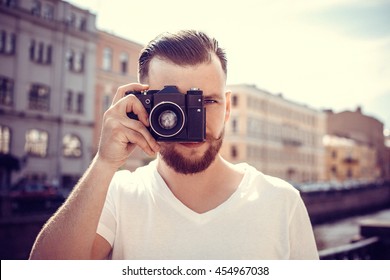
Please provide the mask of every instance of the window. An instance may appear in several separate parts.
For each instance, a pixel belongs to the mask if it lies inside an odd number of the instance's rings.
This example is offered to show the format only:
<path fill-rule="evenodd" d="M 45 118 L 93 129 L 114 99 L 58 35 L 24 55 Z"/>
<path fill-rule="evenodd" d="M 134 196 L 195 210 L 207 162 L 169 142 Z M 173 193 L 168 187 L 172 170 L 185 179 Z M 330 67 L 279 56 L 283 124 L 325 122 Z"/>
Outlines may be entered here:
<path fill-rule="evenodd" d="M 9 153 L 10 149 L 10 139 L 11 135 L 10 128 L 5 126 L 0 125 L 0 153 L 7 154 Z"/>
<path fill-rule="evenodd" d="M 63 141 L 63 155 L 66 157 L 81 157 L 82 154 L 81 143 L 80 139 L 76 136 L 71 134 L 68 134 L 64 136 Z"/>
<path fill-rule="evenodd" d="M 120 61 L 120 65 L 121 69 L 120 70 L 122 74 L 126 74 L 128 71 L 128 61 L 129 59 L 128 54 L 123 52 L 122 54 L 121 52 Z"/>
<path fill-rule="evenodd" d="M 0 0 L 0 4 L 5 5 L 5 6 L 13 8 L 17 6 L 17 0 L 2 0 L 1 2 Z"/>
<path fill-rule="evenodd" d="M 79 72 L 79 73 L 83 72 L 84 68 L 84 54 L 79 52 L 75 54 L 73 69 L 74 72 Z"/>
<path fill-rule="evenodd" d="M 54 6 L 50 4 L 46 4 L 48 3 L 44 4 L 42 13 L 42 17 L 45 19 L 50 21 L 54 20 Z"/>
<path fill-rule="evenodd" d="M 66 111 L 71 112 L 73 109 L 73 92 L 70 90 L 68 90 L 67 93 L 65 104 L 66 107 L 65 108 Z"/>
<path fill-rule="evenodd" d="M 77 105 L 76 112 L 81 114 L 82 113 L 84 112 L 84 94 L 82 93 L 78 93 L 77 98 Z"/>
<path fill-rule="evenodd" d="M 30 60 L 33 61 L 35 60 L 35 44 L 36 44 L 35 40 L 31 40 L 30 43 L 29 52 Z"/>
<path fill-rule="evenodd" d="M 51 64 L 52 60 L 52 46 L 50 45 L 49 44 L 46 48 L 46 64 Z"/>
<path fill-rule="evenodd" d="M 103 65 L 102 63 L 103 70 L 110 71 L 112 70 L 112 50 L 108 47 L 103 50 Z"/>
<path fill-rule="evenodd" d="M 73 66 L 74 62 L 73 63 L 74 57 L 74 51 L 72 50 L 68 50 L 66 53 L 66 68 L 67 70 L 71 70 L 71 71 L 73 70 Z"/>
<path fill-rule="evenodd" d="M 102 109 L 104 113 L 110 106 L 111 104 L 111 98 L 110 94 L 105 94 L 103 97 L 103 104 Z"/>
<path fill-rule="evenodd" d="M 30 88 L 29 95 L 29 104 L 28 102 L 29 109 L 36 110 L 48 111 L 50 108 L 50 89 L 48 86 L 37 84 L 32 84 Z"/>
<path fill-rule="evenodd" d="M 232 133 L 237 133 L 238 131 L 237 119 L 236 118 L 232 119 L 232 123 L 231 121 L 232 127 Z"/>
<path fill-rule="evenodd" d="M 41 2 L 37 0 L 35 0 L 32 2 L 31 13 L 36 16 L 40 16 L 41 14 Z"/>
<path fill-rule="evenodd" d="M 32 156 L 45 157 L 47 156 L 48 140 L 48 133 L 44 131 L 36 129 L 31 129 L 26 132 L 25 152 Z"/>
<path fill-rule="evenodd" d="M 65 110 L 68 112 L 75 112 L 80 114 L 84 113 L 85 101 L 84 93 L 80 92 L 76 95 L 74 91 L 70 90 L 68 90 L 66 94 L 65 105 Z"/>
<path fill-rule="evenodd" d="M 236 159 L 238 156 L 238 152 L 237 147 L 233 145 L 231 148 L 231 155 L 232 159 Z"/>
<path fill-rule="evenodd" d="M 238 96 L 237 95 L 233 95 L 232 98 L 232 106 L 235 107 L 238 105 Z"/>
<path fill-rule="evenodd" d="M 87 22 L 86 18 L 81 18 L 80 21 L 80 27 L 79 27 L 81 31 L 86 31 L 87 27 Z"/>
<path fill-rule="evenodd" d="M 33 38 L 30 43 L 29 55 L 31 61 L 41 64 L 51 64 L 52 60 L 52 46 L 50 45 L 46 45 L 42 42 L 37 43 Z"/>
<path fill-rule="evenodd" d="M 11 106 L 13 105 L 13 90 L 14 84 L 13 80 L 10 79 L 6 77 L 0 76 L 0 105 Z"/>
<path fill-rule="evenodd" d="M 1 30 L 0 35 L 0 54 L 5 54 L 10 55 L 15 54 L 16 44 L 16 35 L 13 33 L 6 32 L 5 30 Z"/>
<path fill-rule="evenodd" d="M 80 52 L 77 52 L 73 50 L 69 50 L 66 54 L 66 68 L 71 71 L 74 72 L 80 73 L 84 71 L 84 66 L 85 60 L 84 53 Z"/>
<path fill-rule="evenodd" d="M 44 45 L 41 41 L 38 45 L 38 52 L 36 60 L 36 62 L 41 63 L 43 63 L 44 59 L 43 56 L 44 58 Z"/>
<path fill-rule="evenodd" d="M 74 28 L 76 25 L 76 14 L 72 12 L 68 17 L 66 22 L 67 26 Z"/>

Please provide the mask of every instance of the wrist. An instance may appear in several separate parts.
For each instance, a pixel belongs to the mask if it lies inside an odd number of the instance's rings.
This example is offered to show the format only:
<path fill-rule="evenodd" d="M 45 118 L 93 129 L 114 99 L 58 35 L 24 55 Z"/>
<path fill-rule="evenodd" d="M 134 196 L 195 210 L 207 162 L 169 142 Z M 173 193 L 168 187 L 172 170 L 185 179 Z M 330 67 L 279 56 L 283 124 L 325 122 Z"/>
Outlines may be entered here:
<path fill-rule="evenodd" d="M 99 170 L 101 170 L 105 172 L 110 172 L 114 173 L 119 169 L 122 164 L 120 163 L 113 162 L 104 158 L 104 157 L 99 156 L 99 154 L 95 154 L 97 155 L 93 158 L 91 165 L 98 169 Z"/>

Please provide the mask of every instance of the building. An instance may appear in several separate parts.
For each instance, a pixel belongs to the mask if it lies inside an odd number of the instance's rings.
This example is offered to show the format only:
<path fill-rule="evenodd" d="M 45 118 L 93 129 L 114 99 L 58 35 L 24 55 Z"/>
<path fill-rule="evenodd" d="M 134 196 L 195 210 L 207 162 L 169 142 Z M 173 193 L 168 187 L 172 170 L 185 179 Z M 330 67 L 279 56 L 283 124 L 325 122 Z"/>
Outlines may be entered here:
<path fill-rule="evenodd" d="M 385 145 L 384 126 L 382 122 L 373 117 L 363 114 L 360 106 L 354 111 L 346 111 L 335 113 L 332 111 L 327 111 L 327 134 L 349 139 L 354 140 L 359 145 L 369 147 L 375 150 L 376 158 L 374 167 L 379 169 L 379 174 L 376 178 L 386 179 L 390 179 L 389 168 L 390 163 L 388 158 L 386 156 L 388 150 Z"/>
<path fill-rule="evenodd" d="M 380 177 L 380 170 L 377 164 L 377 154 L 375 149 L 372 146 L 350 139 L 327 134 L 324 138 L 325 153 L 326 161 L 326 172 L 325 177 L 326 181 L 333 181 L 342 182 L 350 180 L 356 180 L 373 181 Z"/>
<path fill-rule="evenodd" d="M 97 33 L 95 25 L 95 15 L 61 0 L 33 0 L 29 1 L 3 0 L 0 3 L 0 115 L 0 153 L 10 155 L 20 160 L 21 168 L 18 173 L 14 173 L 10 181 L 13 184 L 22 179 L 28 182 L 43 183 L 72 187 L 90 163 L 93 149 L 92 143 L 94 119 L 95 62 Z"/>
<path fill-rule="evenodd" d="M 102 124 L 103 113 L 108 109 L 119 86 L 134 82 L 137 82 L 138 59 L 140 51 L 143 47 L 142 45 L 103 31 L 99 31 L 97 44 L 96 59 L 97 66 L 95 94 L 95 127 L 93 141 L 94 153 L 96 153 L 98 146 Z M 132 154 L 125 167 L 126 169 L 133 170 L 149 161 L 149 157 L 137 147 Z"/>
<path fill-rule="evenodd" d="M 226 126 L 224 143 L 222 149 L 222 155 L 228 160 L 234 162 L 248 162 L 264 173 L 282 178 L 292 182 L 308 182 L 324 180 L 324 149 L 322 143 L 322 139 L 325 134 L 325 113 L 285 99 L 282 95 L 276 95 L 249 85 L 233 85 L 228 87 L 232 92 L 232 107 L 230 121 Z"/>

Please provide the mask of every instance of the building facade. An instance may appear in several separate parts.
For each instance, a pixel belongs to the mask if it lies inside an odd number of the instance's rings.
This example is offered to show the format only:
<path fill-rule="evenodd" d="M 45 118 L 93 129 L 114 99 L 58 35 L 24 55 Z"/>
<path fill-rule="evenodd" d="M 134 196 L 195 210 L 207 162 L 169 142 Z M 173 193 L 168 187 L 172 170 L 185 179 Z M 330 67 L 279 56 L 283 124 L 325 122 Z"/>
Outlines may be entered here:
<path fill-rule="evenodd" d="M 380 177 L 380 170 L 377 164 L 377 152 L 373 147 L 363 143 L 350 139 L 327 134 L 324 138 L 326 168 L 325 181 L 333 181 L 342 182 L 352 180 L 374 181 Z"/>
<path fill-rule="evenodd" d="M 324 148 L 322 144 L 322 139 L 325 134 L 325 126 L 326 122 L 324 113 L 285 99 L 280 95 L 273 94 L 249 85 L 233 85 L 228 87 L 232 92 L 232 108 L 230 120 L 225 129 L 225 139 L 222 149 L 222 155 L 228 160 L 235 162 L 248 162 L 264 173 L 282 178 L 291 182 L 305 182 L 320 181 L 324 179 Z"/>
<path fill-rule="evenodd" d="M 137 82 L 138 58 L 143 46 L 134 42 L 103 31 L 99 31 L 98 36 L 96 58 L 97 68 L 95 94 L 95 127 L 93 140 L 94 152 L 96 153 L 98 146 L 101 131 L 103 114 L 109 107 L 116 92 L 118 87 L 130 83 Z M 133 170 L 149 161 L 149 157 L 137 147 L 127 162 L 124 168 Z"/>
<path fill-rule="evenodd" d="M 332 111 L 327 111 L 327 134 L 349 139 L 355 141 L 358 145 L 370 147 L 374 150 L 376 155 L 375 168 L 379 170 L 379 174 L 377 175 L 377 179 L 390 179 L 389 169 L 390 165 L 389 159 L 386 155 L 388 154 L 388 149 L 385 144 L 384 127 L 383 123 L 373 117 L 363 114 L 361 107 L 359 107 L 354 111 L 346 111 L 335 113 Z"/>
<path fill-rule="evenodd" d="M 97 33 L 95 25 L 95 15 L 61 0 L 33 0 L 29 1 L 1 0 L 0 5 L 0 146 L 0 153 L 12 155 L 21 161 L 20 172 L 14 172 L 10 182 L 13 184 L 22 179 L 36 183 L 47 183 L 71 188 L 89 164 L 93 151 L 94 103 L 95 77 L 95 62 Z"/>

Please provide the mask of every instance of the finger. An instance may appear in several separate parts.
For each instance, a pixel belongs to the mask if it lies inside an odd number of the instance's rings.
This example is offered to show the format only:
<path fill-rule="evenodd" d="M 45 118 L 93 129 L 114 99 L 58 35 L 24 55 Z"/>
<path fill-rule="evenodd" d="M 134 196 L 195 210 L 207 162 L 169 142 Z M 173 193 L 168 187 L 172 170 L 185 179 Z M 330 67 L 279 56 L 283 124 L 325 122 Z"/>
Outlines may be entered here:
<path fill-rule="evenodd" d="M 120 106 L 123 106 L 123 108 L 119 110 L 125 110 L 125 113 L 129 113 L 131 112 L 135 114 L 142 123 L 145 126 L 149 126 L 149 116 L 145 108 L 141 102 L 135 95 L 131 94 L 123 98 L 120 102 Z"/>
<path fill-rule="evenodd" d="M 141 148 L 145 153 L 151 156 L 153 156 L 157 153 L 152 148 L 145 140 L 143 136 L 139 133 L 135 131 L 130 131 L 128 137 L 129 140 L 128 145 L 129 148 L 132 149 L 132 147 L 136 145 L 137 146 Z"/>
<path fill-rule="evenodd" d="M 129 84 L 123 85 L 118 88 L 116 93 L 113 99 L 112 104 L 113 105 L 115 104 L 124 97 L 126 92 L 129 91 L 143 91 L 148 89 L 150 87 L 147 85 L 145 85 L 137 83 L 131 83 Z"/>
<path fill-rule="evenodd" d="M 121 122 L 122 125 L 127 128 L 127 138 L 129 142 L 137 145 L 148 154 L 153 154 L 159 152 L 160 148 L 159 144 L 157 142 L 150 133 L 148 129 L 139 121 L 131 119 L 127 119 L 123 118 Z"/>

